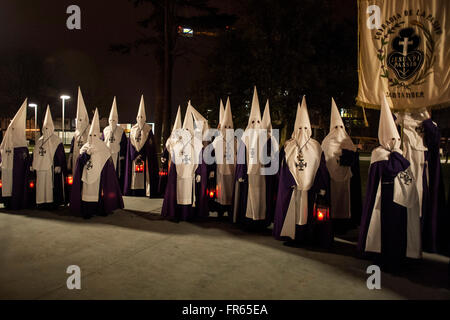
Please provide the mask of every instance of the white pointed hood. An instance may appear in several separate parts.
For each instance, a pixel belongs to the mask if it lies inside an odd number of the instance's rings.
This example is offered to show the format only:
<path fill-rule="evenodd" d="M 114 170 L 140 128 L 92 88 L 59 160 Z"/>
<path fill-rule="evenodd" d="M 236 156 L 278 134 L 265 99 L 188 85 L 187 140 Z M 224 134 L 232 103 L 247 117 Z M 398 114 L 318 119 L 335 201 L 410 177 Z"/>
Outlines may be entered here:
<path fill-rule="evenodd" d="M 104 142 L 100 138 L 100 126 L 98 109 L 96 109 L 92 121 L 89 132 L 88 138 L 88 142 L 84 144 L 80 151 L 80 155 L 81 154 L 86 152 L 90 157 L 88 163 L 84 166 L 82 174 L 82 181 L 88 184 L 94 183 L 99 179 L 105 163 L 111 156 L 110 151 Z"/>
<path fill-rule="evenodd" d="M 400 136 L 398 131 L 392 114 L 387 100 L 385 95 L 383 95 L 381 106 L 380 115 L 378 134 L 379 142 L 382 147 L 389 151 L 396 151 L 401 153 L 400 149 L 401 141 Z"/>
<path fill-rule="evenodd" d="M 262 119 L 262 128 L 267 130 L 269 133 L 270 134 L 272 129 L 271 118 L 270 113 L 269 100 L 267 99 Z"/>
<path fill-rule="evenodd" d="M 219 129 L 221 125 L 223 120 L 225 110 L 222 99 L 220 99 L 219 114 L 219 125 L 218 123 Z"/>
<path fill-rule="evenodd" d="M 302 106 L 298 106 L 296 118 L 293 132 L 292 137 L 297 140 L 297 142 L 301 144 L 305 144 L 310 138 L 312 134 L 312 131 L 308 112 L 305 95 L 303 97 L 301 105 Z"/>
<path fill-rule="evenodd" d="M 228 98 L 224 112 L 224 116 L 223 116 L 221 128 L 223 127 L 223 129 L 234 129 L 232 115 L 231 106 L 229 98 Z"/>
<path fill-rule="evenodd" d="M 340 127 L 345 129 L 344 124 L 340 115 L 339 111 L 335 102 L 333 98 L 332 99 L 331 113 L 330 122 L 330 132 L 337 127 Z"/>
<path fill-rule="evenodd" d="M 11 148 L 23 147 L 27 147 L 26 132 L 26 119 L 27 103 L 27 99 L 25 99 L 18 111 L 10 123 L 5 134 L 1 147 L 2 149 L 7 146 Z"/>
<path fill-rule="evenodd" d="M 259 101 L 256 87 L 255 85 L 252 101 L 251 109 L 248 121 L 247 129 L 260 129 L 262 128 L 261 124 L 262 120 L 261 117 Z"/>
<path fill-rule="evenodd" d="M 42 132 L 44 139 L 46 139 L 53 135 L 54 131 L 54 125 L 49 105 L 48 104 L 46 111 L 46 113 L 44 119 L 42 128 Z"/>
<path fill-rule="evenodd" d="M 114 97 L 109 117 L 109 124 L 112 130 L 114 130 L 116 126 L 117 126 L 119 122 L 117 106 L 116 99 L 116 97 Z"/>
<path fill-rule="evenodd" d="M 84 101 L 81 91 L 80 87 L 78 87 L 77 109 L 76 118 L 76 130 L 75 135 L 78 136 L 82 135 L 89 127 L 89 118 L 87 110 Z"/>
<path fill-rule="evenodd" d="M 97 139 L 100 139 L 100 126 L 98 109 L 96 107 L 95 111 L 94 116 L 92 120 L 92 123 L 90 127 L 89 133 L 88 142 L 91 143 Z"/>
<path fill-rule="evenodd" d="M 194 121 L 194 128 L 196 132 L 200 132 L 198 131 L 201 130 L 202 140 L 205 133 L 209 128 L 207 119 L 196 110 L 192 105 L 190 101 L 189 102 L 190 108 Z"/>
<path fill-rule="evenodd" d="M 4 169 L 9 169 L 13 168 L 13 160 L 14 148 L 21 147 L 27 147 L 26 132 L 25 134 L 26 126 L 26 118 L 27 100 L 26 98 L 22 105 L 10 123 L 6 131 L 2 142 L 0 146 L 0 150 L 2 158 L 1 167 Z"/>
<path fill-rule="evenodd" d="M 136 120 L 139 127 L 141 129 L 143 128 L 146 122 L 146 115 L 144 99 L 143 95 L 141 95 L 141 98 L 138 112 Z"/>
<path fill-rule="evenodd" d="M 176 142 L 177 136 L 177 132 L 182 128 L 181 115 L 181 109 L 179 105 L 176 116 L 172 130 L 170 137 L 167 139 L 166 143 L 166 147 L 170 152 L 171 146 L 172 144 Z"/>
<path fill-rule="evenodd" d="M 325 138 L 322 143 L 322 150 L 323 150 L 328 170 L 333 180 L 342 182 L 349 179 L 352 177 L 351 168 L 348 166 L 342 166 L 338 163 L 342 154 L 342 150 L 345 149 L 352 151 L 356 151 L 356 148 L 351 139 L 346 132 L 345 127 L 341 118 L 336 103 L 332 97 L 330 124 L 330 132 Z"/>

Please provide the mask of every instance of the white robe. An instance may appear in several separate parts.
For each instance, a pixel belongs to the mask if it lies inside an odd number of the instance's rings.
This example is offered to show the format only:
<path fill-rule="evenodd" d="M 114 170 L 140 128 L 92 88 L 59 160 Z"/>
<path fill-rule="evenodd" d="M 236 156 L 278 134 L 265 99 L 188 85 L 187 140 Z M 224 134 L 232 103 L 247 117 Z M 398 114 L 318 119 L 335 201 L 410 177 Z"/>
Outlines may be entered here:
<path fill-rule="evenodd" d="M 36 172 L 36 204 L 53 203 L 54 173 L 54 156 L 57 148 L 61 141 L 54 133 L 49 139 L 41 137 L 36 144 L 33 156 L 33 168 Z M 39 151 L 42 146 L 43 152 Z"/>
<path fill-rule="evenodd" d="M 124 130 L 122 127 L 118 126 L 117 125 L 115 131 L 111 131 L 111 127 L 107 126 L 103 131 L 104 135 L 104 140 L 111 153 L 111 156 L 113 160 L 114 166 L 114 168 L 119 172 L 119 176 L 120 178 L 121 171 L 119 158 L 120 154 L 120 145 L 122 137 Z M 119 169 L 118 167 L 119 164 Z"/>
<path fill-rule="evenodd" d="M 321 155 L 322 152 L 320 144 L 315 140 L 311 138 L 302 148 L 303 158 L 306 163 L 306 167 L 302 170 L 298 170 L 298 161 L 297 157 L 298 153 L 298 147 L 294 138 L 286 142 L 285 153 L 286 163 L 296 183 L 296 185 L 293 190 L 288 208 L 281 232 L 280 236 L 287 236 L 295 240 L 295 225 L 304 225 L 308 223 L 308 192 L 313 185 L 317 171 L 320 165 Z"/>
<path fill-rule="evenodd" d="M 216 178 L 216 202 L 222 205 L 231 205 L 232 203 L 234 182 L 235 178 L 236 148 L 236 141 L 233 137 L 233 141 L 227 144 L 223 136 L 218 136 L 213 142 L 213 146 L 215 150 L 216 159 L 221 159 L 221 163 L 217 163 Z M 234 160 L 231 164 L 231 158 L 227 162 L 227 155 L 228 157 L 232 156 Z"/>

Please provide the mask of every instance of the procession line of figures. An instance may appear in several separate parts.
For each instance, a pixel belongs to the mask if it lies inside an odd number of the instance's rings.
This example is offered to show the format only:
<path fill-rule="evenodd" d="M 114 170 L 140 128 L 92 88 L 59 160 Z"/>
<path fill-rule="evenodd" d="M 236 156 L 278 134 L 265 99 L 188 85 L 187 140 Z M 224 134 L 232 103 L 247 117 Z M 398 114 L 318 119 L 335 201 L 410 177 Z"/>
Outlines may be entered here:
<path fill-rule="evenodd" d="M 114 99 L 107 127 L 100 134 L 99 115 L 96 109 L 91 126 L 80 89 L 78 95 L 75 136 L 72 141 L 69 158 L 66 163 L 63 145 L 55 133 L 49 106 L 46 113 L 40 137 L 30 158 L 25 137 L 26 100 L 10 124 L 1 144 L 1 196 L 6 209 L 20 209 L 33 204 L 46 208 L 69 203 L 72 213 L 88 218 L 94 215 L 106 215 L 123 206 L 122 195 L 157 197 L 164 193 L 162 216 L 173 221 L 202 219 L 216 210 L 221 216 L 226 212 L 230 220 L 251 229 L 268 228 L 273 222 L 273 237 L 297 245 L 317 245 L 330 248 L 336 232 L 359 227 L 358 251 L 362 256 L 374 255 L 385 268 L 398 268 L 406 258 L 421 258 L 423 251 L 449 254 L 449 211 L 445 206 L 443 182 L 441 177 L 439 151 L 439 130 L 427 111 L 392 115 L 386 98 L 383 99 L 378 133 L 380 146 L 372 152 L 364 204 L 361 203 L 361 187 L 358 150 L 347 133 L 334 100 L 331 107 L 330 132 L 320 145 L 313 137 L 305 97 L 298 106 L 293 133 L 290 139 L 280 148 L 273 135 L 268 100 L 261 118 L 258 94 L 255 88 L 247 127 L 241 139 L 225 133 L 234 128 L 229 98 L 225 108 L 220 101 L 219 134 L 209 145 L 200 139 L 191 139 L 198 133 L 202 138 L 208 129 L 207 120 L 189 103 L 182 124 L 180 108 L 161 160 L 163 167 L 160 175 L 152 129 L 146 123 L 145 104 L 142 96 L 136 122 L 128 139 L 118 123 L 117 105 Z M 201 160 L 202 152 L 211 145 L 216 162 L 211 165 Z M 255 159 L 262 148 L 268 152 L 270 161 L 263 164 Z M 402 142 L 396 125 L 401 126 L 403 134 Z M 263 170 L 275 166 L 279 170 L 271 171 Z M 263 131 L 266 139 L 259 139 Z"/>

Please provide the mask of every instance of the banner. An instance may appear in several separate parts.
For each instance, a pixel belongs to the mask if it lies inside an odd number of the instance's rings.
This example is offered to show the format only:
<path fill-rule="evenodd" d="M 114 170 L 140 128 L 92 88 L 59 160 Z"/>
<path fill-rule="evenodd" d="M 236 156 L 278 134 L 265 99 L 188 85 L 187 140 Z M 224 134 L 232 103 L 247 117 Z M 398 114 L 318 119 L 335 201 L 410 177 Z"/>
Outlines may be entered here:
<path fill-rule="evenodd" d="M 450 0 L 359 0 L 359 17 L 358 21 L 359 35 L 358 69 L 359 77 L 359 88 L 356 100 L 358 106 L 378 109 L 381 103 L 380 99 L 382 93 L 390 99 L 395 110 L 406 110 L 411 111 L 425 108 L 441 108 L 450 106 Z"/>

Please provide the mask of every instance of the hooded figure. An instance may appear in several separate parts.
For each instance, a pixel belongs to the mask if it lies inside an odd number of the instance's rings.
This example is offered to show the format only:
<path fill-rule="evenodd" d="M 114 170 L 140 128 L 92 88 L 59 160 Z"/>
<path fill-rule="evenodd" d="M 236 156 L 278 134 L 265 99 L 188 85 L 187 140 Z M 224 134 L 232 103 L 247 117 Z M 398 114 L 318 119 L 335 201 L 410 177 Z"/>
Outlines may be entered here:
<path fill-rule="evenodd" d="M 403 157 L 400 148 L 401 140 L 385 96 L 382 101 L 378 134 L 380 146 L 372 151 L 366 194 L 362 215 L 358 245 L 359 253 L 369 252 L 381 254 L 381 264 L 388 270 L 397 270 L 404 257 L 415 258 L 421 258 L 421 244 L 419 200 L 417 195 L 416 182 L 411 170 L 409 161 Z"/>
<path fill-rule="evenodd" d="M 1 176 L 2 185 L 1 190 L 2 200 L 6 208 L 15 210 L 25 208 L 28 202 L 28 197 L 27 193 L 30 162 L 29 154 L 25 132 L 26 128 L 26 120 L 27 98 L 22 105 L 9 125 L 4 136 L 0 146 Z"/>
<path fill-rule="evenodd" d="M 49 205 L 55 207 L 65 203 L 64 194 L 64 183 L 67 173 L 66 158 L 64 148 L 61 140 L 54 132 L 54 126 L 49 105 L 46 112 L 42 128 L 42 135 L 37 142 L 34 149 L 32 167 L 36 174 L 36 204 L 45 206 Z"/>
<path fill-rule="evenodd" d="M 118 114 L 116 101 L 116 97 L 114 97 L 112 106 L 111 111 L 109 117 L 109 124 L 103 131 L 102 141 L 104 140 L 111 153 L 111 155 L 117 175 L 121 189 L 122 191 L 124 186 L 125 166 L 125 159 L 127 148 L 127 138 L 123 128 L 118 125 Z"/>
<path fill-rule="evenodd" d="M 68 161 L 68 168 L 73 174 L 75 171 L 75 167 L 80 151 L 81 147 L 87 142 L 88 133 L 89 129 L 89 119 L 88 114 L 81 91 L 80 87 L 78 87 L 77 111 L 76 116 L 76 127 L 75 134 L 72 140 L 71 145 Z"/>
<path fill-rule="evenodd" d="M 225 110 L 222 99 L 220 99 L 219 112 L 219 118 L 218 129 L 222 128 L 221 127 L 221 123 L 222 123 L 225 112 Z M 227 104 L 229 100 L 229 99 L 228 97 Z"/>
<path fill-rule="evenodd" d="M 319 216 L 314 210 L 320 205 L 329 207 L 329 175 L 326 165 L 324 156 L 319 143 L 311 137 L 312 133 L 305 97 L 303 97 L 302 104 L 297 106 L 297 113 L 294 128 L 291 139 L 286 142 L 280 156 L 281 164 L 273 232 L 274 237 L 278 239 L 290 239 L 301 244 L 308 243 L 317 243 L 322 246 L 329 247 L 333 240 L 331 222 L 326 214 Z"/>
<path fill-rule="evenodd" d="M 158 163 L 156 155 L 156 147 L 152 130 L 150 126 L 146 122 L 146 114 L 143 94 L 142 94 L 138 113 L 136 118 L 137 122 L 131 129 L 128 144 L 126 158 L 126 167 L 124 187 L 124 195 L 133 196 L 143 196 L 156 197 L 158 194 Z"/>
<path fill-rule="evenodd" d="M 403 156 L 411 163 L 411 170 L 416 182 L 416 186 L 419 199 L 419 206 L 422 228 L 422 242 L 423 250 L 428 252 L 444 254 L 449 254 L 449 242 L 447 236 L 450 231 L 446 225 L 450 218 L 445 212 L 444 206 L 445 200 L 445 194 L 442 176 L 439 150 L 441 137 L 438 127 L 431 119 L 428 111 L 424 110 L 422 112 L 410 113 L 404 112 L 396 114 L 397 118 L 396 123 L 401 126 L 403 131 L 402 140 L 402 144 Z M 411 210 L 417 210 L 408 208 L 408 216 Z"/>
<path fill-rule="evenodd" d="M 182 128 L 181 115 L 181 109 L 179 105 L 176 116 L 170 137 L 167 139 L 165 147 L 163 152 L 161 158 L 162 169 L 160 173 L 158 190 L 160 195 L 164 195 L 167 183 L 169 168 L 170 170 L 170 153 L 168 149 L 170 144 L 176 141 L 176 137 L 177 137 L 176 133 Z"/>
<path fill-rule="evenodd" d="M 273 135 L 269 103 L 269 99 L 267 99 L 262 119 L 262 128 L 267 131 L 267 141 L 266 145 L 263 150 L 264 154 L 270 157 L 270 162 L 263 167 L 269 168 L 266 175 L 266 185 L 267 207 L 268 221 L 273 222 L 274 213 L 276 202 L 277 186 L 278 182 L 279 162 L 280 162 L 279 157 L 279 142 Z"/>
<path fill-rule="evenodd" d="M 236 140 L 234 136 L 234 129 L 230 101 L 228 97 L 224 112 L 219 124 L 219 136 L 216 137 L 212 143 L 214 150 L 215 160 L 215 165 L 213 165 L 215 182 L 215 202 L 214 204 L 220 216 L 226 211 L 231 218 L 234 183 L 234 179 L 236 164 Z"/>
<path fill-rule="evenodd" d="M 267 146 L 267 131 L 263 128 L 257 92 L 255 86 L 252 102 L 252 104 L 247 127 L 239 143 L 238 150 L 236 171 L 235 176 L 235 187 L 233 205 L 233 222 L 239 222 L 249 227 L 264 228 L 271 224 L 271 218 L 268 212 L 268 200 L 266 187 L 266 183 L 267 176 L 263 174 L 263 159 L 263 151 Z"/>
<path fill-rule="evenodd" d="M 105 142 L 100 139 L 101 135 L 98 110 L 96 109 L 89 132 L 87 143 L 82 146 L 77 163 L 71 194 L 70 203 L 71 210 L 74 214 L 82 216 L 87 219 L 95 215 L 106 215 L 111 213 L 115 210 L 124 207 L 122 196 L 110 151 Z"/>
<path fill-rule="evenodd" d="M 174 221 L 185 220 L 192 220 L 196 218 L 208 216 L 209 212 L 206 193 L 207 177 L 207 168 L 206 163 L 201 159 L 203 147 L 201 128 L 207 126 L 206 121 L 192 106 L 189 101 L 185 117 L 182 128 L 174 131 L 167 145 L 171 161 L 167 185 L 162 208 L 162 216 Z"/>
<path fill-rule="evenodd" d="M 325 138 L 322 143 L 322 149 L 324 153 L 327 167 L 330 177 L 331 202 L 330 207 L 330 215 L 334 222 L 335 228 L 344 231 L 352 226 L 359 224 L 361 218 L 360 214 L 361 210 L 361 202 L 359 164 L 359 157 L 356 147 L 347 133 L 337 107 L 333 98 L 332 100 L 330 126 L 330 132 Z"/>

